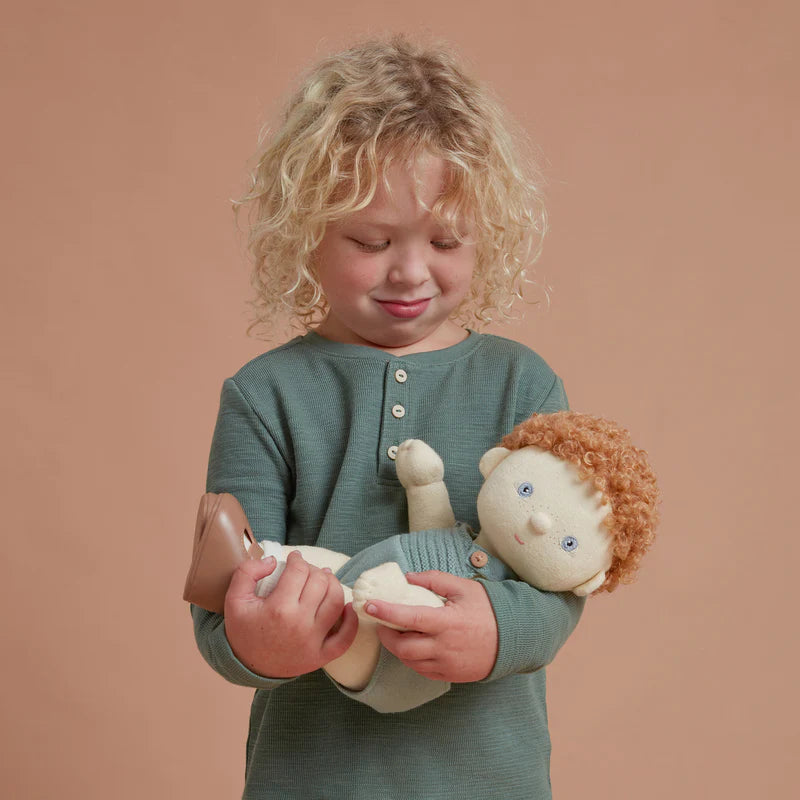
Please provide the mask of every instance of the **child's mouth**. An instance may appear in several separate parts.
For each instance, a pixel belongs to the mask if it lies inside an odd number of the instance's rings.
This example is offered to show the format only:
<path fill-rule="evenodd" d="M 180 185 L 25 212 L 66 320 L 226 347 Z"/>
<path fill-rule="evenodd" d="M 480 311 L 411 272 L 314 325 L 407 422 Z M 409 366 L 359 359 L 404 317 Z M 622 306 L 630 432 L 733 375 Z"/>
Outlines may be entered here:
<path fill-rule="evenodd" d="M 425 311 L 430 302 L 430 298 L 427 298 L 411 302 L 399 301 L 377 301 L 384 310 L 391 315 L 398 318 L 408 319 L 417 317 Z"/>

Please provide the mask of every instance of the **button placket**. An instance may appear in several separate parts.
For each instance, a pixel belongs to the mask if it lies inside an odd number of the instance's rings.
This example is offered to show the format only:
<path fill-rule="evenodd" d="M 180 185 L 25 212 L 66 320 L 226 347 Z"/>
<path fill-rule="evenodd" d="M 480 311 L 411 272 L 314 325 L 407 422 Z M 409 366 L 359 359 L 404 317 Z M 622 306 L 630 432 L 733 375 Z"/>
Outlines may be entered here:
<path fill-rule="evenodd" d="M 377 457 L 382 464 L 379 469 L 382 476 L 393 481 L 397 480 L 395 467 L 393 463 L 396 459 L 400 443 L 408 438 L 404 422 L 409 413 L 408 399 L 410 378 L 409 373 L 405 366 L 395 362 L 386 364 L 384 391 L 384 399 L 381 444 Z"/>
<path fill-rule="evenodd" d="M 393 395 L 396 401 L 391 408 L 391 414 L 398 421 L 403 419 L 406 415 L 407 390 L 408 372 L 402 367 L 397 367 L 393 373 L 395 384 Z M 395 460 L 399 445 L 405 437 L 395 436 L 393 445 L 386 451 L 390 459 Z"/>

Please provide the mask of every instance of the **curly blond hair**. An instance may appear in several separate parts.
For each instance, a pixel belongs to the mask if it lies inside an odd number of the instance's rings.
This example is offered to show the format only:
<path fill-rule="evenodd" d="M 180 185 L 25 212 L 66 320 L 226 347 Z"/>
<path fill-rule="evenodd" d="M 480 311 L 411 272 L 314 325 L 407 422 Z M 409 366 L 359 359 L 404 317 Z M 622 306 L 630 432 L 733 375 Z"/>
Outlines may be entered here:
<path fill-rule="evenodd" d="M 612 421 L 572 411 L 562 411 L 558 413 L 535 415 L 520 424 L 502 440 L 502 446 L 514 450 L 533 445 L 575 465 L 582 480 L 590 479 L 612 509 L 604 521 L 613 536 L 613 559 L 604 582 L 596 591 L 613 591 L 619 583 L 633 583 L 642 557 L 654 540 L 658 519 L 659 490 L 645 451 L 634 446 L 628 431 Z"/>
<path fill-rule="evenodd" d="M 326 300 L 314 272 L 313 257 L 327 225 L 367 206 L 391 162 L 400 162 L 413 168 L 425 155 L 443 159 L 448 181 L 444 192 L 430 212 L 456 234 L 458 220 L 467 219 L 472 223 L 477 246 L 476 266 L 470 291 L 453 317 L 477 326 L 492 319 L 495 311 L 505 319 L 527 280 L 526 270 L 538 256 L 546 224 L 538 173 L 532 162 L 523 163 L 507 118 L 488 90 L 466 75 L 451 54 L 441 46 L 422 47 L 399 35 L 387 41 L 370 41 L 322 60 L 310 73 L 288 105 L 282 126 L 263 142 L 251 179 L 250 191 L 233 206 L 249 211 L 249 247 L 253 261 L 255 329 L 267 330 L 282 311 L 308 327 L 326 311 Z"/>

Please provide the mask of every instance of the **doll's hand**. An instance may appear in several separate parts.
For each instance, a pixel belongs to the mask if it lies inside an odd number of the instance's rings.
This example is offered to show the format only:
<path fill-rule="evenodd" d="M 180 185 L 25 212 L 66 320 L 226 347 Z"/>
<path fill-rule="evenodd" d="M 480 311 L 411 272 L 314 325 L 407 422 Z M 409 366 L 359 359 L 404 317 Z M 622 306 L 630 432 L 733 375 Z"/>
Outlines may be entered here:
<path fill-rule="evenodd" d="M 404 488 L 421 487 L 427 486 L 443 480 L 444 472 L 444 465 L 440 456 L 428 445 L 424 441 L 416 439 L 408 439 L 399 445 L 395 463 L 397 476 Z"/>
<path fill-rule="evenodd" d="M 225 599 L 225 629 L 228 640 L 236 657 L 252 671 L 265 677 L 288 678 L 311 672 L 343 654 L 355 638 L 359 622 L 351 605 L 345 606 L 341 585 L 332 573 L 309 565 L 296 551 L 288 555 L 285 569 L 272 593 L 265 598 L 255 595 L 257 582 L 275 569 L 275 559 L 247 560 L 236 569 Z"/>
<path fill-rule="evenodd" d="M 437 570 L 420 573 L 410 573 L 405 576 L 409 583 L 424 587 L 445 598 L 447 603 L 441 608 L 399 605 L 378 600 L 370 600 L 365 608 L 369 616 L 407 629 L 400 632 L 384 626 L 378 626 L 378 634 L 383 645 L 405 664 L 426 678 L 455 682 L 472 682 L 486 678 L 494 666 L 497 654 L 498 640 L 497 624 L 490 601 L 480 582 L 458 577 Z"/>

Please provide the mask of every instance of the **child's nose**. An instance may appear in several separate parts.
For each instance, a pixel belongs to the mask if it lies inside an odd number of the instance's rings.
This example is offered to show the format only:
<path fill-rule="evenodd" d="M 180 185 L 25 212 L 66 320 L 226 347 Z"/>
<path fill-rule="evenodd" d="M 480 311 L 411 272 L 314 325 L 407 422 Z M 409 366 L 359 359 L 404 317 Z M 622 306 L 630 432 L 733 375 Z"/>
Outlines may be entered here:
<path fill-rule="evenodd" d="M 415 248 L 409 248 L 396 251 L 395 259 L 388 273 L 389 282 L 414 286 L 424 283 L 429 277 L 429 271 L 424 254 Z"/>

